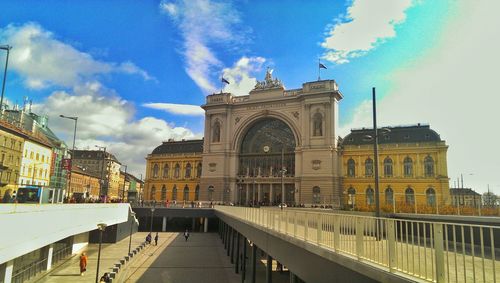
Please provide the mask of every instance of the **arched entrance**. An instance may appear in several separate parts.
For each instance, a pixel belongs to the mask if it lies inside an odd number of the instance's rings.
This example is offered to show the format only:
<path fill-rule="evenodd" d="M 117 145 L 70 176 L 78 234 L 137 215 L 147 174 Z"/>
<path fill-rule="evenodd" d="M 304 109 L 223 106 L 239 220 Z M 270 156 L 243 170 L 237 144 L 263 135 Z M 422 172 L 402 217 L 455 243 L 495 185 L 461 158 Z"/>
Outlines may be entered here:
<path fill-rule="evenodd" d="M 238 198 L 240 200 L 244 199 L 247 203 L 274 204 L 279 203 L 283 201 L 289 204 L 294 203 L 294 199 L 295 187 L 294 183 L 295 169 L 295 156 L 296 138 L 291 128 L 284 121 L 274 118 L 265 118 L 257 121 L 252 124 L 245 133 L 240 145 L 239 156 L 238 179 L 242 189 L 237 191 L 241 194 Z M 284 188 L 284 201 L 282 197 L 283 186 Z"/>

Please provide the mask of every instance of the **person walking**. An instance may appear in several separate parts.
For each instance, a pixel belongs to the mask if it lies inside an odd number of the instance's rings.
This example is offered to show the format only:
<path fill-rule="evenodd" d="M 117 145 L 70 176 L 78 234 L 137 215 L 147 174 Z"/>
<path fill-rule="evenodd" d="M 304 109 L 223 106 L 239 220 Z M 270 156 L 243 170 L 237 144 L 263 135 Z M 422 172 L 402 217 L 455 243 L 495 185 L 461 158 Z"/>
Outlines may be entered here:
<path fill-rule="evenodd" d="M 189 237 L 189 233 L 187 229 L 186 229 L 184 233 L 184 234 L 185 239 L 186 243 Z"/>
<path fill-rule="evenodd" d="M 111 277 L 110 279 L 109 273 L 104 273 L 104 275 L 100 278 L 99 283 L 107 283 L 111 282 Z"/>
<path fill-rule="evenodd" d="M 159 239 L 158 232 L 157 232 L 154 239 L 155 243 L 155 246 L 157 246 L 158 240 Z"/>
<path fill-rule="evenodd" d="M 84 275 L 86 271 L 87 263 L 88 258 L 85 252 L 83 252 L 80 257 L 80 275 L 82 276 Z"/>
<path fill-rule="evenodd" d="M 147 244 L 151 244 L 151 240 L 153 239 L 151 239 L 152 237 L 150 232 L 146 237 L 146 240 Z"/>

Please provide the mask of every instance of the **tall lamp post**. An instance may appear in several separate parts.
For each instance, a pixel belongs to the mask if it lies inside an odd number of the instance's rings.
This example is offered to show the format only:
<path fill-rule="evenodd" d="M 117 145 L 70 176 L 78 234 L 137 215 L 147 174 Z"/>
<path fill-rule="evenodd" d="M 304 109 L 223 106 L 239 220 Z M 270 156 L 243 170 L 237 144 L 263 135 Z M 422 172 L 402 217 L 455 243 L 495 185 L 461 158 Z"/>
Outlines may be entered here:
<path fill-rule="evenodd" d="M 70 176 L 69 180 L 67 196 L 69 201 L 69 199 L 71 191 L 71 175 L 73 163 L 73 159 L 75 148 L 76 133 L 77 129 L 77 125 L 78 117 L 74 116 L 66 116 L 61 114 L 59 117 L 72 120 L 74 121 L 74 131 L 72 149 L 71 155 L 70 172 Z"/>
<path fill-rule="evenodd" d="M 99 241 L 98 254 L 97 267 L 96 274 L 96 278 L 95 282 L 98 283 L 99 283 L 99 272 L 100 258 L 102 239 L 102 235 L 107 225 L 108 224 L 102 223 L 101 223 L 97 225 L 97 226 L 99 230 Z"/>
<path fill-rule="evenodd" d="M 124 165 L 125 169 L 124 174 L 124 181 L 122 191 L 122 200 L 120 201 L 124 202 L 125 198 L 125 186 L 127 174 L 127 165 Z"/>
<path fill-rule="evenodd" d="M 285 193 L 284 176 L 287 171 L 285 167 L 284 166 L 284 143 L 282 143 L 283 147 L 282 146 L 281 163 L 281 171 L 280 169 L 281 177 L 281 185 L 282 189 L 281 204 L 282 209 L 286 201 L 285 198 Z"/>
<path fill-rule="evenodd" d="M 2 116 L 3 114 L 3 107 L 4 93 L 6 81 L 7 72 L 9 57 L 10 50 L 12 47 L 13 46 L 5 45 L 1 45 L 0 48 L 1 50 L 5 50 L 7 52 L 6 56 L 6 60 L 4 72 L 2 88 L 0 103 L 0 110 Z"/>
<path fill-rule="evenodd" d="M 106 156 L 106 147 L 95 145 L 99 150 L 103 149 L 103 155 L 101 171 L 100 182 L 100 196 L 104 196 L 103 195 L 107 196 L 107 191 L 105 194 L 104 189 L 104 176 L 103 178 L 104 172 L 104 168 Z"/>

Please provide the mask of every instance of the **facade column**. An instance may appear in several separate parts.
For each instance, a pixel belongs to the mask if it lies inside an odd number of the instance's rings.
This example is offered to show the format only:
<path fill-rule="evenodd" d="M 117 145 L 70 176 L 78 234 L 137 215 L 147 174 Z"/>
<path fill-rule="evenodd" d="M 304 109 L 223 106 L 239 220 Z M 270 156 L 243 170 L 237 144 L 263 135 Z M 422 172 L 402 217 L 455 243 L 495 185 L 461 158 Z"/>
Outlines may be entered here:
<path fill-rule="evenodd" d="M 252 272 L 251 283 L 256 283 L 256 266 L 257 258 L 256 260 L 257 252 L 257 247 L 254 242 L 252 246 Z"/>
<path fill-rule="evenodd" d="M 51 269 L 53 253 L 53 244 L 50 244 L 47 257 L 47 265 L 46 270 L 50 270 Z"/>
<path fill-rule="evenodd" d="M 273 260 L 272 258 L 268 253 L 267 257 L 266 274 L 266 282 L 268 283 L 272 283 L 272 268 Z"/>
<path fill-rule="evenodd" d="M 237 238 L 236 245 L 236 251 L 235 268 L 235 273 L 237 274 L 239 273 L 240 255 L 240 233 L 238 232 L 236 232 L 236 240 Z"/>
<path fill-rule="evenodd" d="M 269 197 L 270 205 L 272 205 L 274 201 L 273 186 L 275 185 L 271 183 L 270 186 Z"/>
<path fill-rule="evenodd" d="M 191 231 L 195 231 L 195 218 L 192 218 L 192 227 Z"/>
<path fill-rule="evenodd" d="M 11 283 L 12 281 L 13 270 L 14 260 L 11 260 L 7 262 L 6 265 L 4 280 L 3 282 L 7 283 Z"/>
<path fill-rule="evenodd" d="M 260 203 L 262 199 L 262 188 L 260 183 L 258 183 L 257 190 L 258 197 L 257 198 L 258 203 Z"/>
<path fill-rule="evenodd" d="M 249 184 L 245 184 L 246 192 L 246 197 L 245 199 L 247 203 L 248 204 L 250 200 L 249 197 Z"/>
<path fill-rule="evenodd" d="M 162 226 L 162 232 L 165 232 L 166 231 L 167 223 L 167 217 L 163 217 Z"/>
<path fill-rule="evenodd" d="M 204 220 L 204 232 L 207 233 L 208 231 L 208 217 L 205 217 Z"/>

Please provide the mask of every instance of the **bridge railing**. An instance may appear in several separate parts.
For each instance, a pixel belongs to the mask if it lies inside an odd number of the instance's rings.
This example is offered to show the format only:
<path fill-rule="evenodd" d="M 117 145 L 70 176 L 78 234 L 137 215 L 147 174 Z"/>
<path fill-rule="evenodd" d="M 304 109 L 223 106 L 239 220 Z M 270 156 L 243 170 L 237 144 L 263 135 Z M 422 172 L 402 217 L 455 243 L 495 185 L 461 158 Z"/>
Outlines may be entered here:
<path fill-rule="evenodd" d="M 280 233 L 355 259 L 378 267 L 382 269 L 421 281 L 438 282 L 500 282 L 500 243 L 500 227 L 491 226 L 381 218 L 323 212 L 310 212 L 302 210 L 287 209 L 216 206 L 217 211 L 264 229 Z"/>

